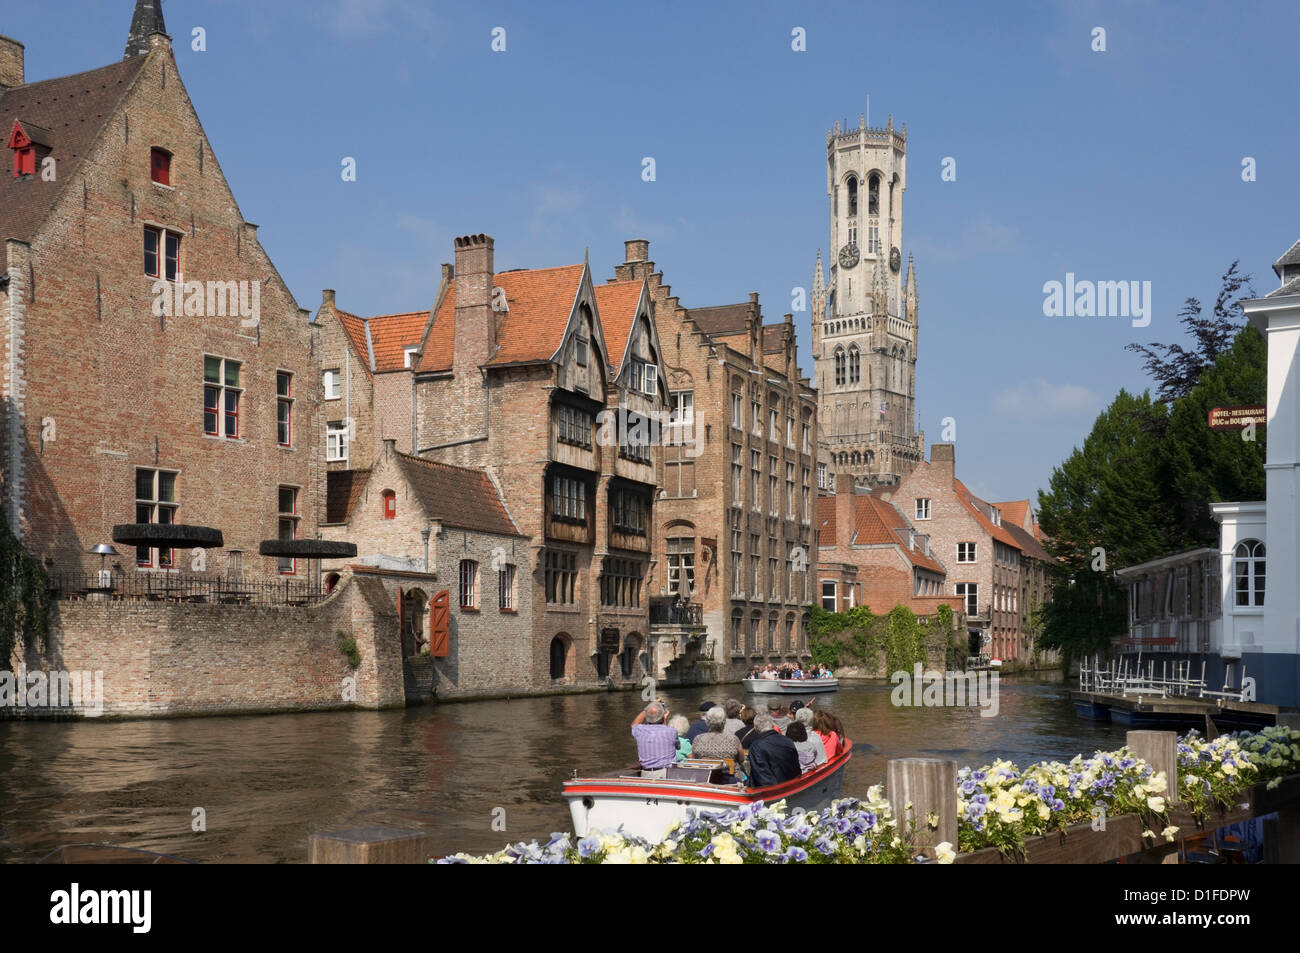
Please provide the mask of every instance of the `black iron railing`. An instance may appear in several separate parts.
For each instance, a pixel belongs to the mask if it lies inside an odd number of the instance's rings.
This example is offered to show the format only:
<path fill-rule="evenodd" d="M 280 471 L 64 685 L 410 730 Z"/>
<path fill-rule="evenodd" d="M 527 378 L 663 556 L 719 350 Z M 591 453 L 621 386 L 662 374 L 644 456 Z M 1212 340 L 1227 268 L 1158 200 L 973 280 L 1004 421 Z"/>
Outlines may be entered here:
<path fill-rule="evenodd" d="M 260 606 L 305 606 L 321 601 L 328 593 L 320 591 L 314 582 L 298 578 L 263 580 L 234 579 L 216 576 L 161 572 L 75 571 L 56 571 L 49 574 L 52 598 L 64 600 L 100 599 L 157 601 Z"/>
<path fill-rule="evenodd" d="M 650 601 L 650 625 L 702 625 L 702 605 L 697 603 L 682 603 L 673 597 L 653 597 Z"/>

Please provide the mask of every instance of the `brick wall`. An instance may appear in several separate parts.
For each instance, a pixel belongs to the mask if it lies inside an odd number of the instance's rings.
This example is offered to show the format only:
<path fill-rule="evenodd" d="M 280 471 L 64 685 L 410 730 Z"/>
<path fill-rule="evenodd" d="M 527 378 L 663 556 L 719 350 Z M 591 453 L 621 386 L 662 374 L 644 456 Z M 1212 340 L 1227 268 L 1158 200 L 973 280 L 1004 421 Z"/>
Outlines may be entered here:
<path fill-rule="evenodd" d="M 26 517 L 26 543 L 36 557 L 52 559 L 56 569 L 98 568 L 86 549 L 110 539 L 113 524 L 135 522 L 136 468 L 178 470 L 176 521 L 221 528 L 226 546 L 256 553 L 257 542 L 277 536 L 277 486 L 299 488 L 299 536 L 314 536 L 324 487 L 316 335 L 259 243 L 256 227 L 244 221 L 183 85 L 167 43 L 157 38 L 136 82 L 106 121 L 105 131 L 31 244 L 23 349 L 26 384 L 25 428 L 14 436 L 23 444 L 25 481 L 8 483 Z M 146 224 L 171 229 L 181 236 L 181 276 L 187 281 L 260 282 L 260 324 L 248 328 L 241 316 L 153 315 L 155 279 L 144 275 L 142 249 Z M 236 360 L 240 365 L 239 439 L 204 436 L 204 355 Z M 295 436 L 291 448 L 276 445 L 276 370 L 293 373 Z M 157 146 L 172 152 L 170 188 L 150 181 L 150 148 Z M 249 555 L 245 572 L 275 577 L 277 561 Z M 224 553 L 207 553 L 207 572 L 225 569 Z M 55 439 L 42 439 L 41 420 L 53 420 Z M 179 568 L 191 569 L 189 553 L 177 553 Z M 121 563 L 133 567 L 134 551 L 125 550 Z"/>
<path fill-rule="evenodd" d="M 164 715 L 400 707 L 404 701 L 394 608 L 376 581 L 361 578 L 348 583 L 317 607 L 293 608 L 178 604 L 142 601 L 56 602 L 48 651 L 26 653 L 22 659 L 28 670 L 103 671 L 104 716 L 138 717 Z M 354 671 L 338 648 L 340 631 L 354 637 L 363 660 Z M 344 678 L 355 678 L 355 703 L 344 700 Z M 26 709 L 28 717 L 41 715 L 40 710 Z"/>

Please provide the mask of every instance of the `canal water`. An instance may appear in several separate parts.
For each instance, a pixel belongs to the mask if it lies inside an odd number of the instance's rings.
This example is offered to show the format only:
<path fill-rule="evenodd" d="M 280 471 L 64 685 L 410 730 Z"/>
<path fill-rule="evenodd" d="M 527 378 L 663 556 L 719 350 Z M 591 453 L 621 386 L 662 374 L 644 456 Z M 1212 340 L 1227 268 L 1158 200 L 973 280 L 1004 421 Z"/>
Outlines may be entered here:
<path fill-rule="evenodd" d="M 540 838 L 571 827 L 560 783 L 575 772 L 609 771 L 636 761 L 628 726 L 643 703 L 638 693 L 623 692 L 440 705 L 389 712 L 344 712 L 123 722 L 0 722 L 0 862 L 32 862 L 63 844 L 106 843 L 163 852 L 202 862 L 305 862 L 309 833 L 372 824 L 430 831 L 436 853 L 495 850 L 512 840 Z M 856 748 L 844 781 L 844 793 L 857 795 L 884 778 L 888 758 L 937 756 L 976 766 L 1004 756 L 1021 765 L 1122 745 L 1123 729 L 1077 718 L 1060 675 L 1001 679 L 997 717 L 981 717 L 979 708 L 894 707 L 888 683 L 852 683 L 816 702 L 838 714 Z M 741 685 L 660 691 L 673 710 L 692 716 L 701 701 L 745 696 Z"/>

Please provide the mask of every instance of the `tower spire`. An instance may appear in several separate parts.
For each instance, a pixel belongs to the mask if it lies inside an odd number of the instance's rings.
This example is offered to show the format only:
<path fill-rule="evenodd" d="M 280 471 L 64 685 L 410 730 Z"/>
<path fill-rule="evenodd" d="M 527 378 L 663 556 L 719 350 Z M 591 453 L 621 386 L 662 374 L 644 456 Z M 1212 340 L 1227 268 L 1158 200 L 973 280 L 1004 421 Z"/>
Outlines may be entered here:
<path fill-rule="evenodd" d="M 162 0 L 136 0 L 134 11 L 124 53 L 124 59 L 148 54 L 150 47 L 149 36 L 154 33 L 166 33 L 165 23 L 162 11 Z"/>

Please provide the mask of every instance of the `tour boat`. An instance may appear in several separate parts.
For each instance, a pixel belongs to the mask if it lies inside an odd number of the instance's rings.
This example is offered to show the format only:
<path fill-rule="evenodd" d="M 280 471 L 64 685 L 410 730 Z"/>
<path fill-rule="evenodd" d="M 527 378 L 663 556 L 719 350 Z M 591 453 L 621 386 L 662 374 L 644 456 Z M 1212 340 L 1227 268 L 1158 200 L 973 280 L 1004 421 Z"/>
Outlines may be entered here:
<path fill-rule="evenodd" d="M 808 811 L 818 810 L 840 796 L 844 770 L 853 752 L 851 739 L 834 759 L 792 780 L 760 788 L 748 788 L 739 783 L 724 784 L 711 782 L 724 769 L 721 761 L 685 761 L 667 768 L 668 777 L 660 779 L 641 778 L 639 768 L 610 774 L 564 781 L 564 794 L 569 803 L 575 834 L 582 838 L 595 829 L 609 834 L 621 829 L 624 834 L 640 837 L 653 844 L 662 841 L 675 820 L 685 822 L 689 808 L 705 811 L 728 811 L 759 801 L 769 805 L 785 800 L 787 812 L 799 806 Z"/>
<path fill-rule="evenodd" d="M 820 694 L 838 691 L 838 678 L 798 679 L 773 679 L 761 678 L 744 678 L 743 683 L 748 692 L 756 694 Z"/>

